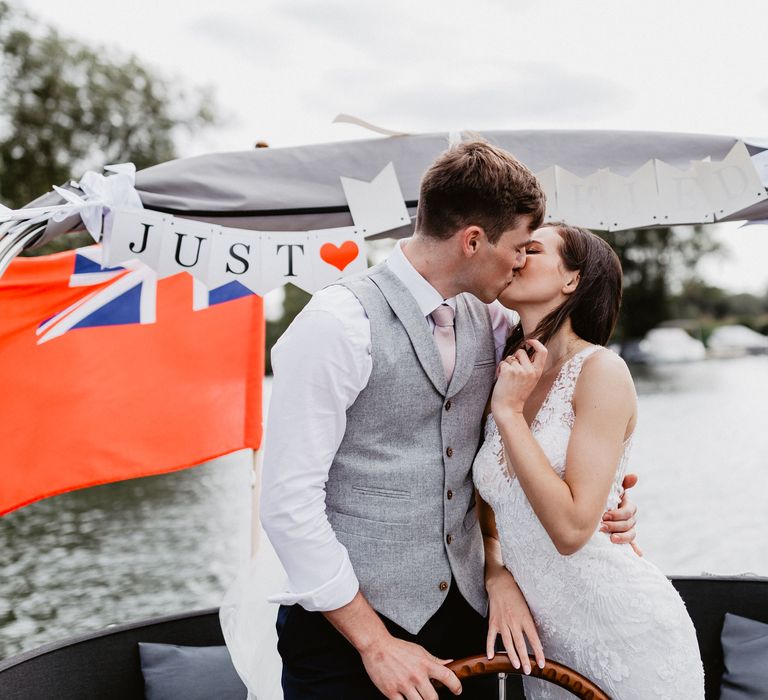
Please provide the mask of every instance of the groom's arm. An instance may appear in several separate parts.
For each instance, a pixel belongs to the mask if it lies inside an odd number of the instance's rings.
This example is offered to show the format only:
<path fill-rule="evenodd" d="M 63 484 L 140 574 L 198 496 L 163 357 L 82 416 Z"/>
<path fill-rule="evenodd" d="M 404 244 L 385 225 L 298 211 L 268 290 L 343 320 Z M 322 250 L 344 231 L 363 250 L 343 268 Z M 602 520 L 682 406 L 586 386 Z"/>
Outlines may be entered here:
<path fill-rule="evenodd" d="M 627 490 L 635 486 L 638 480 L 637 474 L 627 474 L 624 478 L 622 483 L 623 493 L 617 508 L 603 514 L 600 531 L 610 534 L 611 541 L 617 544 L 630 544 L 637 555 L 643 556 L 642 552 L 637 543 L 635 530 L 637 507 L 627 494 Z"/>
<path fill-rule="evenodd" d="M 370 324 L 358 300 L 344 287 L 331 287 L 317 294 L 272 349 L 272 362 L 274 374 L 265 441 L 260 509 L 262 524 L 288 575 L 288 591 L 270 600 L 285 604 L 298 604 L 308 610 L 322 612 L 359 652 L 370 678 L 388 698 L 412 697 L 415 691 L 424 699 L 438 698 L 428 679 L 436 678 L 457 694 L 462 686 L 455 676 L 422 647 L 392 637 L 359 589 L 359 584 L 345 547 L 337 540 L 325 513 L 325 486 L 333 459 L 346 430 L 346 411 L 366 385 L 371 372 Z"/>
<path fill-rule="evenodd" d="M 332 287 L 317 294 L 276 343 L 272 352 L 274 377 L 265 440 L 260 511 L 263 526 L 288 575 L 288 591 L 272 600 L 285 604 L 299 604 L 309 611 L 323 611 L 343 607 L 356 595 L 359 585 L 346 549 L 336 538 L 325 512 L 325 487 L 331 464 L 346 429 L 346 410 L 367 383 L 370 372 L 370 332 L 367 318 L 357 299 L 344 288 Z"/>

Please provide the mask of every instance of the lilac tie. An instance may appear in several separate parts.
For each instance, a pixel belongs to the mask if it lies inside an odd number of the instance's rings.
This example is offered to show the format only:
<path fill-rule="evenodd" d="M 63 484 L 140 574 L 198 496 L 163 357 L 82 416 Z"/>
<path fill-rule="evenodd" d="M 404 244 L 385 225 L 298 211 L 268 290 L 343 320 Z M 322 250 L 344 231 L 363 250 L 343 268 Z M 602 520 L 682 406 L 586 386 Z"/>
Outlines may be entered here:
<path fill-rule="evenodd" d="M 430 314 L 431 317 L 435 324 L 433 332 L 434 337 L 441 359 L 447 381 L 450 382 L 455 368 L 456 352 L 456 344 L 454 322 L 455 311 L 448 305 L 442 304 Z"/>

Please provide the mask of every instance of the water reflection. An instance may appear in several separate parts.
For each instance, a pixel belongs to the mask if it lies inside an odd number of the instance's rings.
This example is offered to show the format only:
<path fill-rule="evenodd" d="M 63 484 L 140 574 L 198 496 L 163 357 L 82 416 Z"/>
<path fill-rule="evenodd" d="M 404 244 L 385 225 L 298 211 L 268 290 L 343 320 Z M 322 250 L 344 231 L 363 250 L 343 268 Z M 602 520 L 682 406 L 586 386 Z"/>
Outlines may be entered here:
<path fill-rule="evenodd" d="M 101 486 L 58 496 L 29 506 L 0 518 L 0 657 L 78 632 L 139 618 L 217 605 L 247 548 L 250 501 L 250 452 L 244 452 L 186 471 Z"/>
<path fill-rule="evenodd" d="M 768 526 L 768 442 L 766 397 L 768 390 L 768 356 L 714 361 L 634 371 L 640 402 L 640 420 L 634 449 L 633 468 L 642 476 L 634 497 L 641 507 L 640 539 L 647 553 L 665 572 L 686 574 L 755 572 L 768 576 L 768 551 L 763 534 Z"/>
<path fill-rule="evenodd" d="M 0 658 L 72 634 L 130 620 L 217 605 L 248 548 L 250 517 L 250 453 L 242 452 L 190 470 L 92 488 L 42 501 L 0 518 Z M 756 572 L 768 576 L 768 549 L 763 538 L 768 526 L 768 429 L 768 356 L 652 368 L 634 367 L 641 412 L 631 468 L 642 476 L 633 496 L 640 506 L 640 542 L 648 556 L 667 573 L 683 574 Z"/>

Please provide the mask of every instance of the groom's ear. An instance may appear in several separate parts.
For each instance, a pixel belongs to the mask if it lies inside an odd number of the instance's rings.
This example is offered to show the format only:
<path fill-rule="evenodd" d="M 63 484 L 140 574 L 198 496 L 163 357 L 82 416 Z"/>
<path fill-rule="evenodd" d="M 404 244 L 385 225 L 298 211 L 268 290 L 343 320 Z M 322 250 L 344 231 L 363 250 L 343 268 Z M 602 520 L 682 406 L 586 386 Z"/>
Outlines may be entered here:
<path fill-rule="evenodd" d="M 470 257 L 477 253 L 483 240 L 485 239 L 485 233 L 482 227 L 474 225 L 470 225 L 460 230 L 457 235 L 461 238 L 461 249 L 465 256 Z"/>

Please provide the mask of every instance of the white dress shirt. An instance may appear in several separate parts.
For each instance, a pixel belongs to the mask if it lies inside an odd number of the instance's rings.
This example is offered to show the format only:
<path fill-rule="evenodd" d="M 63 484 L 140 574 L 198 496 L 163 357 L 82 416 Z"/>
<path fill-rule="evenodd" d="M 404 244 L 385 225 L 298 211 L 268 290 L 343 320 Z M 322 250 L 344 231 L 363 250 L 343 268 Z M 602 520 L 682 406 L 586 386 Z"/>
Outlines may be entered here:
<path fill-rule="evenodd" d="M 346 549 L 337 539 L 325 513 L 325 487 L 331 465 L 346 430 L 346 412 L 367 384 L 372 370 L 370 322 L 360 302 L 347 287 L 334 285 L 317 292 L 273 347 L 271 356 L 274 375 L 265 439 L 260 511 L 262 524 L 288 575 L 288 590 L 270 600 L 288 605 L 297 603 L 309 611 L 333 610 L 348 604 L 358 592 L 359 584 Z M 385 263 L 412 294 L 430 327 L 435 328 L 430 315 L 442 302 L 456 308 L 456 298 L 444 299 L 406 258 L 400 241 Z M 498 361 L 513 321 L 506 309 L 496 301 L 489 306 Z"/>

